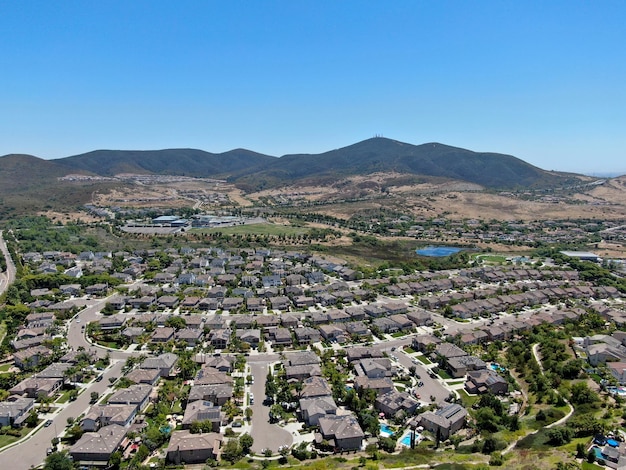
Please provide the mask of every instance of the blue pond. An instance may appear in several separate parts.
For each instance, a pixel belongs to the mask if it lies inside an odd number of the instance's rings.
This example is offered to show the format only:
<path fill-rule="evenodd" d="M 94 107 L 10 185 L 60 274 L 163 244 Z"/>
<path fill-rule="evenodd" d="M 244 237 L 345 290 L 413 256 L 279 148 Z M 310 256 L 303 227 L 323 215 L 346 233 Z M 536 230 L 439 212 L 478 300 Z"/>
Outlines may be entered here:
<path fill-rule="evenodd" d="M 463 250 L 463 248 L 454 247 L 438 246 L 430 246 L 425 248 L 416 250 L 416 253 L 419 255 L 431 257 L 443 257 L 451 255 L 459 252 Z"/>

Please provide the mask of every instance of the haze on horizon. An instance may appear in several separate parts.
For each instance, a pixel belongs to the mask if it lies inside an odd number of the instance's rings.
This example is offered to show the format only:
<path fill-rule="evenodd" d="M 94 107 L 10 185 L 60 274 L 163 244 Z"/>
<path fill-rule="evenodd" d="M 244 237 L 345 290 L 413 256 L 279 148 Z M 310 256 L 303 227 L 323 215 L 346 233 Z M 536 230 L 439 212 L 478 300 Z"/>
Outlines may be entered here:
<path fill-rule="evenodd" d="M 318 153 L 352 144 L 377 134 L 411 144 L 437 142 L 473 150 L 510 154 L 545 169 L 595 174 L 626 173 L 626 29 L 623 25 L 626 4 L 616 0 L 601 2 L 464 2 L 460 1 L 383 3 L 370 1 L 319 2 L 148 1 L 114 2 L 1 2 L 0 7 L 0 103 L 0 155 L 25 152 L 49 160 L 100 149 L 197 148 L 216 153 L 240 147 L 275 156 L 293 153 Z"/>

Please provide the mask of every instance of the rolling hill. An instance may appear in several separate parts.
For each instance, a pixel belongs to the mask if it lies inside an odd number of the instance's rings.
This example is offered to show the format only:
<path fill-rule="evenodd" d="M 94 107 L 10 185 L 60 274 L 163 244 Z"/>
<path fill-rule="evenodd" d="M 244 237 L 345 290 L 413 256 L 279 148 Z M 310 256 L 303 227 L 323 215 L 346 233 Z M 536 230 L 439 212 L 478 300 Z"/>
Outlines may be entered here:
<path fill-rule="evenodd" d="M 372 138 L 350 146 L 315 155 L 307 154 L 287 155 L 270 162 L 264 169 L 251 172 L 242 172 L 231 179 L 237 184 L 250 189 L 262 189 L 300 180 L 316 179 L 327 182 L 343 177 L 355 175 L 365 175 L 380 172 L 389 172 L 454 179 L 478 184 L 487 188 L 502 189 L 551 187 L 565 184 L 576 179 L 572 174 L 567 176 L 543 170 L 512 156 L 494 153 L 475 152 L 437 143 L 429 143 L 416 146 L 384 138 Z"/>
<path fill-rule="evenodd" d="M 55 160 L 55 162 L 73 172 L 87 172 L 103 176 L 112 176 L 122 173 L 181 175 L 185 176 L 208 177 L 227 176 L 235 172 L 263 167 L 272 162 L 277 158 L 242 149 L 237 149 L 222 153 L 216 154 L 194 149 L 167 149 L 152 151 L 98 150 L 87 153 Z"/>
<path fill-rule="evenodd" d="M 55 160 L 45 160 L 27 155 L 9 155 L 0 158 L 0 196 L 6 203 L 10 199 L 32 206 L 54 199 L 69 203 L 73 200 L 84 202 L 94 184 L 113 186 L 117 182 L 67 185 L 59 183 L 58 177 L 73 173 L 89 174 L 109 177 L 121 173 L 176 175 L 203 177 L 226 178 L 240 188 L 249 191 L 299 184 L 326 184 L 351 176 L 369 175 L 373 173 L 390 173 L 422 177 L 454 180 L 476 184 L 489 189 L 553 188 L 579 181 L 577 175 L 548 172 L 510 155 L 472 151 L 436 143 L 414 145 L 377 137 L 342 148 L 319 154 L 292 154 L 278 158 L 243 149 L 237 149 L 222 153 L 213 153 L 192 149 L 173 149 L 150 151 L 100 150 Z"/>

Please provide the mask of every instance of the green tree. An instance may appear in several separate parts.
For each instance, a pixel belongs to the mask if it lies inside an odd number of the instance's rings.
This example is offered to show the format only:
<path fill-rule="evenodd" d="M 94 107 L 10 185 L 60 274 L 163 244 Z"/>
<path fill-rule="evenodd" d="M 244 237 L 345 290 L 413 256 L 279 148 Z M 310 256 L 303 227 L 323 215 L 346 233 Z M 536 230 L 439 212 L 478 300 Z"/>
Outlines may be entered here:
<path fill-rule="evenodd" d="M 594 403 L 598 401 L 598 397 L 597 393 L 590 389 L 588 385 L 584 382 L 578 382 L 573 384 L 571 388 L 571 399 L 572 403 L 577 404 L 589 404 Z"/>
<path fill-rule="evenodd" d="M 73 462 L 66 451 L 61 452 L 54 452 L 45 458 L 43 470 L 72 470 L 75 468 Z"/>
<path fill-rule="evenodd" d="M 234 438 L 230 438 L 223 448 L 222 453 L 222 458 L 232 464 L 239 460 L 242 455 L 242 450 L 238 439 Z"/>
<path fill-rule="evenodd" d="M 25 421 L 26 426 L 31 428 L 35 427 L 38 423 L 38 415 L 35 410 L 31 410 L 28 416 Z"/>
<path fill-rule="evenodd" d="M 252 446 L 253 446 L 254 440 L 250 434 L 246 433 L 239 438 L 239 443 L 241 447 L 243 455 L 244 454 L 248 454 Z"/>
<path fill-rule="evenodd" d="M 554 445 L 559 446 L 563 445 L 571 441 L 572 436 L 572 432 L 569 428 L 561 427 L 550 428 L 547 434 L 550 443 Z"/>

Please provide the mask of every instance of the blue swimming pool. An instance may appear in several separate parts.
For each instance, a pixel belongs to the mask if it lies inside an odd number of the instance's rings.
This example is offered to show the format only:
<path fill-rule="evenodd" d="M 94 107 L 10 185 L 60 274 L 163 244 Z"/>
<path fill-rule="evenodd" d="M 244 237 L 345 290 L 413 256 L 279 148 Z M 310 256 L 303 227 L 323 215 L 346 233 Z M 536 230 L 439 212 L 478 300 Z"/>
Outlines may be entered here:
<path fill-rule="evenodd" d="M 403 445 L 407 447 L 410 447 L 411 443 L 411 433 L 409 432 L 404 436 L 400 442 Z M 416 444 L 419 440 L 420 436 L 416 431 L 415 436 L 415 440 Z"/>
<path fill-rule="evenodd" d="M 617 440 L 611 439 L 607 439 L 606 443 L 610 446 L 613 447 L 617 447 L 619 446 L 619 442 Z"/>
<path fill-rule="evenodd" d="M 381 424 L 379 425 L 380 429 L 380 435 L 383 437 L 388 437 L 393 436 L 394 433 L 393 432 L 389 426 L 385 424 Z"/>
<path fill-rule="evenodd" d="M 451 255 L 459 252 L 463 250 L 463 248 L 454 247 L 438 246 L 431 246 L 421 249 L 417 249 L 416 252 L 419 255 L 431 257 L 443 257 Z"/>
<path fill-rule="evenodd" d="M 605 459 L 600 448 L 596 446 L 591 447 L 594 451 L 597 460 L 598 459 Z"/>

